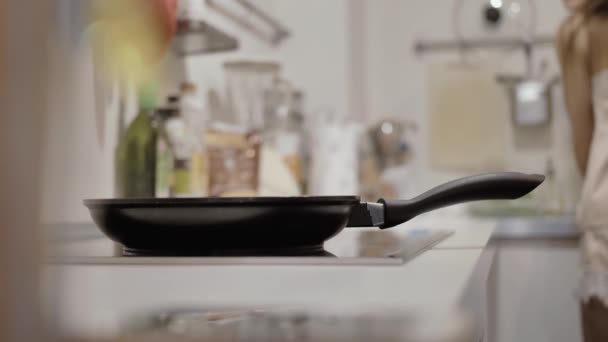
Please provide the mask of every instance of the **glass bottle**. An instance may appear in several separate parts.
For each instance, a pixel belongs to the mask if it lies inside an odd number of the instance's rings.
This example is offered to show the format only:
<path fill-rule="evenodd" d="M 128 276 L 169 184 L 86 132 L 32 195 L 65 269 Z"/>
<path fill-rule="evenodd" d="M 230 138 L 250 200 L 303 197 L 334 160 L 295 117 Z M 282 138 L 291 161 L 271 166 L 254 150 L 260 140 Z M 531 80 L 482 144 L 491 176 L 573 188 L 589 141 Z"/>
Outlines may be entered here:
<path fill-rule="evenodd" d="M 177 115 L 179 99 L 177 96 L 169 96 L 167 106 L 162 108 L 157 109 L 156 113 L 157 127 L 158 132 L 157 141 L 156 180 L 156 197 L 169 197 L 171 193 L 172 182 L 173 162 L 174 158 L 166 128 L 166 124 L 169 119 L 174 116 Z"/>
<path fill-rule="evenodd" d="M 146 83 L 138 87 L 138 98 L 139 110 L 137 115 L 120 138 L 116 152 L 116 180 L 117 186 L 116 193 L 117 197 L 155 197 L 156 152 L 157 132 L 154 116 L 156 104 L 156 85 L 152 83 Z"/>

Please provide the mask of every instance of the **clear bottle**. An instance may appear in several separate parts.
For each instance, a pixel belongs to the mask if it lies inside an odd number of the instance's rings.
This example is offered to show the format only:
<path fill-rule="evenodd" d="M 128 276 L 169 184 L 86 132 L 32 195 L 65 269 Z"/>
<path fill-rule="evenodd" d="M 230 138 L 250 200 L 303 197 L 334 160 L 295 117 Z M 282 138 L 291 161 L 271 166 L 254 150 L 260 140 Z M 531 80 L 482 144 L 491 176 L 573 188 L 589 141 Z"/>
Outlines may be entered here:
<path fill-rule="evenodd" d="M 139 112 L 119 140 L 116 152 L 116 197 L 154 197 L 156 185 L 155 175 L 156 171 L 156 152 L 157 130 L 154 116 L 156 104 L 156 83 L 146 83 L 139 86 L 138 93 Z"/>
<path fill-rule="evenodd" d="M 197 94 L 197 88 L 193 83 L 183 82 L 180 88 L 180 111 L 191 132 L 190 141 L 192 145 L 192 152 L 190 168 L 191 172 L 191 176 L 192 195 L 199 196 L 207 196 L 209 192 L 209 164 L 205 141 L 205 135 L 209 122 L 209 115 L 206 107 L 203 102 L 201 97 Z"/>
<path fill-rule="evenodd" d="M 301 192 L 305 191 L 307 187 L 306 180 L 306 169 L 305 150 L 303 126 L 304 120 L 302 110 L 302 93 L 294 89 L 288 82 L 280 80 L 276 80 L 273 88 L 266 91 L 264 100 L 265 114 L 264 141 L 265 145 L 273 149 L 279 154 L 283 161 L 290 171 L 294 179 L 298 184 Z"/>
<path fill-rule="evenodd" d="M 169 101 L 169 114 L 164 122 L 163 131 L 166 137 L 173 160 L 172 161 L 170 197 L 191 197 L 199 194 L 192 184 L 192 160 L 194 153 L 197 149 L 198 143 L 192 128 L 185 119 L 181 110 L 182 106 L 181 103 L 182 99 L 176 96 L 172 96 Z"/>
<path fill-rule="evenodd" d="M 172 183 L 173 183 L 172 177 L 174 159 L 166 129 L 166 123 L 168 119 L 176 115 L 178 110 L 179 100 L 178 96 L 168 96 L 168 104 L 166 107 L 160 108 L 156 111 L 158 124 L 157 154 L 156 173 L 156 197 L 169 197 L 171 192 Z"/>

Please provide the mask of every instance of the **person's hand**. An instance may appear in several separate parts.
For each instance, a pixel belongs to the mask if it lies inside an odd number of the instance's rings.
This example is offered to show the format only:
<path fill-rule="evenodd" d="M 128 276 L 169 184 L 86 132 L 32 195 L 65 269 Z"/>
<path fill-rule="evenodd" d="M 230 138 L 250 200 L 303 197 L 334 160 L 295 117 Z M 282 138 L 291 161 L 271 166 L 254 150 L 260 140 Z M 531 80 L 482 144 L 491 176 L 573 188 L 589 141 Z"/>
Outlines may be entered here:
<path fill-rule="evenodd" d="M 563 2 L 565 6 L 569 11 L 574 12 L 580 10 L 584 5 L 586 1 L 587 0 L 563 0 Z"/>

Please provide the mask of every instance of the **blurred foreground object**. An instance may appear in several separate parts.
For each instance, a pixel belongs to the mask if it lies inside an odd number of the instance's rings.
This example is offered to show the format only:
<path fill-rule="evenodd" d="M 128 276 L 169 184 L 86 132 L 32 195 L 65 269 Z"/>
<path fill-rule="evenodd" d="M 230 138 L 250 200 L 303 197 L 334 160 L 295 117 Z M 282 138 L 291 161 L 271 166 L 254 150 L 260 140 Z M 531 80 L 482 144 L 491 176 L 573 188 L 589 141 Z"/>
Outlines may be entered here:
<path fill-rule="evenodd" d="M 346 312 L 328 309 L 276 309 L 269 310 L 180 311 L 166 313 L 132 322 L 135 328 L 124 336 L 146 338 L 155 337 L 173 341 L 265 341 L 291 341 L 295 342 L 314 341 L 362 341 L 457 342 L 472 341 L 474 326 L 467 314 L 457 313 L 440 318 L 423 318 L 415 315 L 392 311 Z"/>
<path fill-rule="evenodd" d="M 91 6 L 91 30 L 93 34 L 96 53 L 102 62 L 101 67 L 108 75 L 137 82 L 149 78 L 156 67 L 163 57 L 176 30 L 176 14 L 177 0 L 95 0 Z"/>
<path fill-rule="evenodd" d="M 0 96 L 0 156 L 3 162 L 0 171 L 0 280 L 0 341 L 12 342 L 52 340 L 44 333 L 40 312 L 40 296 L 39 257 L 40 253 L 39 232 L 39 218 L 41 155 L 42 128 L 47 108 L 45 107 L 47 66 L 47 36 L 51 1 L 0 1 Z"/>

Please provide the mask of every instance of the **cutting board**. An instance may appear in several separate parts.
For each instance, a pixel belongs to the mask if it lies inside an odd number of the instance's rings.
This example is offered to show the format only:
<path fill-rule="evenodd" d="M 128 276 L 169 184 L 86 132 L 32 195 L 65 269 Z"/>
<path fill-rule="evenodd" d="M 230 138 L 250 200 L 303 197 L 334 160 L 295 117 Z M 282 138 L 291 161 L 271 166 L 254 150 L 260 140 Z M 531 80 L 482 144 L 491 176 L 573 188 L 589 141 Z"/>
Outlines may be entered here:
<path fill-rule="evenodd" d="M 508 121 L 508 100 L 500 86 L 495 80 L 495 72 L 491 67 L 480 65 L 446 63 L 429 65 L 427 69 L 427 99 L 428 105 L 430 157 L 431 166 L 435 169 L 450 171 L 479 172 L 504 168 L 506 151 L 506 136 Z"/>

